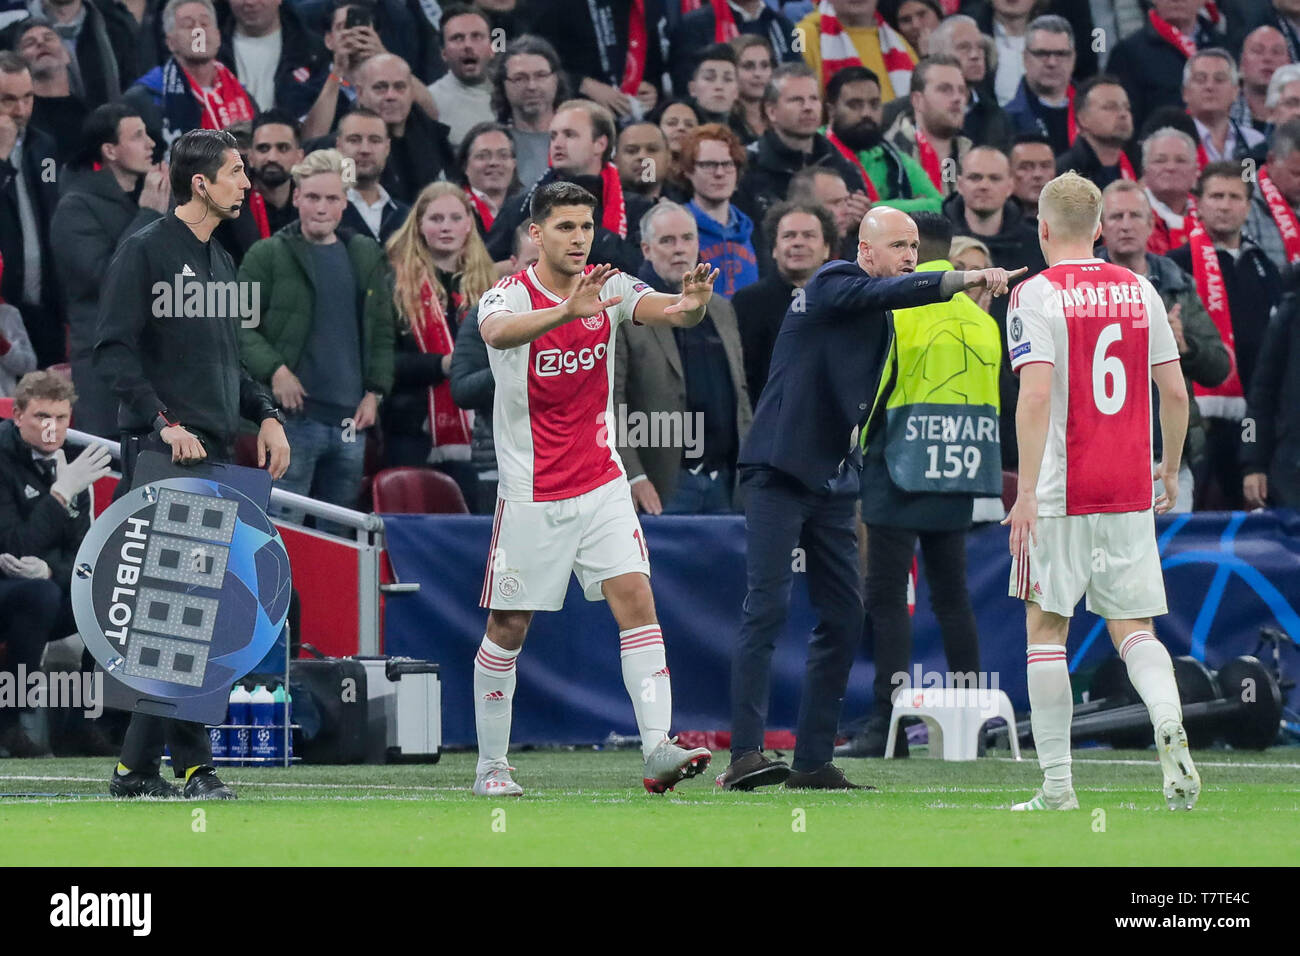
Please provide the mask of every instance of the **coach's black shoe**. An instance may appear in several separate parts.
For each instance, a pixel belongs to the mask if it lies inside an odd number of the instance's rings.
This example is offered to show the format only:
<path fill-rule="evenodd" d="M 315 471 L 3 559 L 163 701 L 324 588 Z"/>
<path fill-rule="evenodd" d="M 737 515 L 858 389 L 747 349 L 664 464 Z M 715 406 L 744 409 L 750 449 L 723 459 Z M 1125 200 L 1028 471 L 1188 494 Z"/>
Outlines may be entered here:
<path fill-rule="evenodd" d="M 124 774 L 114 771 L 109 784 L 109 795 L 120 798 L 135 798 L 142 797 L 158 799 L 170 799 L 180 797 L 180 791 L 162 778 L 157 772 L 150 774 L 135 772 Z"/>
<path fill-rule="evenodd" d="M 723 774 L 716 777 L 716 784 L 724 790 L 735 790 L 748 791 L 763 786 L 780 784 L 791 775 L 791 768 L 785 763 L 767 758 L 759 750 L 744 754 L 739 760 L 734 760 Z"/>
<path fill-rule="evenodd" d="M 873 716 L 862 731 L 850 737 L 846 743 L 836 747 L 833 754 L 837 758 L 845 757 L 854 758 L 883 758 L 886 750 L 890 717 Z M 908 743 L 905 729 L 900 725 L 896 731 L 895 758 L 907 758 L 909 754 Z"/>
<path fill-rule="evenodd" d="M 846 779 L 842 771 L 832 763 L 827 763 L 813 772 L 791 772 L 785 782 L 785 787 L 789 789 L 852 790 L 856 789 L 875 790 L 874 786 L 854 784 Z"/>
<path fill-rule="evenodd" d="M 184 798 L 189 799 L 236 799 L 236 794 L 218 778 L 215 768 L 211 766 L 200 766 L 188 779 L 184 787 Z"/>

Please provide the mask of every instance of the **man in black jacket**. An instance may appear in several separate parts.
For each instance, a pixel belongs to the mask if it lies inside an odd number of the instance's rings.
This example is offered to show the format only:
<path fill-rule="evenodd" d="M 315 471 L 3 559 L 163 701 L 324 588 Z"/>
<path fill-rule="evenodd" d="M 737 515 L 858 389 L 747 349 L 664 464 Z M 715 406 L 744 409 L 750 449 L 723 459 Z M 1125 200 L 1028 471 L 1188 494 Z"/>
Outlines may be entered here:
<path fill-rule="evenodd" d="M 347 185 L 348 204 L 344 211 L 340 226 L 371 237 L 383 244 L 405 221 L 411 210 L 410 204 L 394 200 L 380 184 L 390 156 L 391 138 L 382 117 L 365 107 L 357 107 L 340 119 L 335 146 L 345 158 L 351 160 L 355 181 Z"/>
<path fill-rule="evenodd" d="M 1057 157 L 1057 174 L 1071 170 L 1090 180 L 1101 190 L 1120 178 L 1135 179 L 1134 171 L 1123 150 L 1133 134 L 1133 123 L 1127 95 L 1123 87 L 1114 77 L 1102 75 L 1085 82 L 1076 94 L 1075 103 L 1078 131 L 1072 147 Z"/>
<path fill-rule="evenodd" d="M 738 290 L 732 301 L 739 324 L 750 403 L 756 406 L 767 381 L 774 346 L 784 318 L 796 295 L 831 256 L 831 244 L 836 241 L 836 223 L 830 212 L 822 205 L 787 201 L 772 207 L 763 224 L 763 235 L 771 237 L 774 270 L 758 281 Z"/>
<path fill-rule="evenodd" d="M 55 31 L 53 23 L 43 18 L 29 17 L 16 27 L 14 48 L 30 66 L 35 96 L 31 125 L 54 138 L 58 152 L 56 157 L 60 166 L 70 160 L 78 144 L 81 127 L 90 110 L 83 97 L 79 95 L 73 59 Z"/>
<path fill-rule="evenodd" d="M 259 322 L 256 290 L 239 290 L 233 260 L 210 236 L 220 222 L 238 216 L 249 184 L 234 138 L 224 131 L 194 130 L 179 137 L 172 146 L 170 175 L 176 210 L 126 238 L 109 269 L 101 302 L 94 366 L 120 400 L 123 490 L 130 487 L 136 458 L 141 450 L 170 451 L 173 462 L 182 465 L 202 460 L 229 461 L 241 417 L 258 423 L 258 466 L 268 466 L 273 478 L 281 477 L 289 465 L 289 448 L 279 414 L 268 392 L 251 379 L 240 363 L 237 321 Z M 174 796 L 177 791 L 158 774 L 164 740 L 170 748 L 175 772 L 185 775 L 185 797 L 232 798 L 233 794 L 219 779 L 212 765 L 208 734 L 202 725 L 134 713 L 119 763 L 108 788 L 115 797 Z M 216 313 L 197 316 L 178 306 L 196 289 L 204 304 L 217 304 Z"/>
<path fill-rule="evenodd" d="M 112 460 L 102 444 L 91 447 L 69 462 L 62 449 L 72 408 L 73 389 L 66 379 L 47 371 L 30 372 L 20 381 L 14 396 L 14 420 L 0 423 L 0 645 L 7 648 L 7 670 L 16 674 L 21 665 L 29 674 L 39 670 L 45 644 L 75 632 L 70 593 L 73 566 L 81 541 L 90 527 L 90 484 L 107 474 Z M 21 730 L 15 709 L 0 706 L 0 745 L 13 757 L 39 756 L 43 754 Z"/>
<path fill-rule="evenodd" d="M 637 98 L 647 110 L 654 105 L 665 73 L 667 28 L 664 8 L 670 5 L 664 0 L 530 0 L 528 7 L 532 18 L 532 31 L 550 42 L 568 69 L 569 88 L 576 94 L 592 99 L 621 119 L 632 113 L 632 98 Z M 633 51 L 631 40 L 638 32 L 643 39 Z M 639 82 L 632 89 L 630 75 L 639 75 Z M 633 19 L 639 11 L 642 18 L 638 24 Z"/>
<path fill-rule="evenodd" d="M 641 218 L 654 203 L 651 198 L 624 189 L 612 160 L 616 137 L 614 119 L 608 111 L 599 105 L 585 100 L 569 100 L 558 107 L 551 121 L 550 169 L 520 195 L 503 206 L 486 238 L 486 245 L 494 261 L 501 262 L 509 258 L 517 228 L 529 217 L 533 195 L 542 187 L 554 181 L 573 182 L 597 197 L 600 202 L 594 211 L 595 231 L 590 261 L 609 263 L 630 274 L 635 274 L 641 262 L 639 243 L 639 225 Z M 621 224 L 623 234 L 610 227 L 617 221 Z"/>
<path fill-rule="evenodd" d="M 809 166 L 823 166 L 839 174 L 851 193 L 865 190 L 865 184 L 857 168 L 836 149 L 827 138 L 816 131 L 822 124 L 822 100 L 818 78 L 806 64 L 784 64 L 774 71 L 763 100 L 763 109 L 770 126 L 761 138 L 748 146 L 748 168 L 740 182 L 735 199 L 736 205 L 753 220 L 760 221 L 771 207 L 786 197 L 791 179 L 797 171 Z"/>
<path fill-rule="evenodd" d="M 797 63 L 803 61 L 799 50 L 794 48 L 795 28 L 793 23 L 762 0 L 736 0 L 734 6 L 727 11 L 741 35 L 751 34 L 765 38 L 774 51 L 776 63 Z M 675 91 L 684 92 L 691 77 L 691 70 L 697 54 L 717 37 L 715 6 L 704 2 L 696 9 L 680 18 L 671 31 L 670 38 L 672 83 Z"/>
<path fill-rule="evenodd" d="M 307 115 L 319 91 L 319 86 L 312 82 L 314 76 L 330 62 L 330 54 L 319 36 L 306 28 L 291 4 L 277 2 L 241 3 L 218 4 L 218 26 L 221 36 L 230 40 L 222 45 L 217 57 L 234 71 L 261 111 L 277 107 L 296 119 Z M 265 42 L 279 33 L 278 59 L 270 59 Z"/>
<path fill-rule="evenodd" d="M 413 204 L 421 189 L 433 181 L 448 178 L 456 169 L 454 151 L 448 138 L 449 126 L 431 118 L 423 111 L 413 107 L 413 83 L 417 82 L 406 62 L 393 54 L 382 53 L 365 61 L 357 72 L 358 103 L 378 113 L 388 126 L 391 137 L 390 157 L 384 172 L 383 185 L 394 199 Z"/>
<path fill-rule="evenodd" d="M 1202 5 L 1181 0 L 1153 0 L 1147 21 L 1139 31 L 1123 39 L 1115 46 L 1107 63 L 1107 71 L 1118 77 L 1127 92 L 1132 107 L 1134 127 L 1140 129 L 1153 111 L 1162 106 L 1182 106 L 1183 74 L 1188 52 L 1196 49 L 1218 46 L 1221 40 L 1199 14 Z"/>
<path fill-rule="evenodd" d="M 144 121 L 136 111 L 119 103 L 100 106 L 89 116 L 83 132 L 80 168 L 65 169 L 63 195 L 55 211 L 51 229 L 54 266 L 66 303 L 69 326 L 69 355 L 78 398 L 74 411 L 78 430 L 108 438 L 117 436 L 117 400 L 93 369 L 91 356 L 96 341 L 99 305 L 109 264 L 124 239 L 165 214 L 171 197 L 166 165 L 152 164 L 154 143 L 145 130 Z"/>
<path fill-rule="evenodd" d="M 64 322 L 49 246 L 49 225 L 57 200 L 57 147 L 50 137 L 29 125 L 34 105 L 34 89 L 29 67 L 16 53 L 0 50 L 0 255 L 5 265 L 0 297 L 20 310 L 40 368 L 61 362 L 65 359 Z"/>
<path fill-rule="evenodd" d="M 954 222 L 956 234 L 973 236 L 988 245 L 994 265 L 1009 269 L 1028 265 L 1030 276 L 1045 268 L 1036 231 L 1025 222 L 1018 204 L 1011 200 L 1014 185 L 1009 159 L 1000 151 L 985 146 L 971 149 L 962 160 L 956 194 L 944 201 L 943 212 Z"/>
<path fill-rule="evenodd" d="M 718 781 L 723 788 L 746 790 L 783 781 L 791 788 L 858 789 L 830 762 L 841 704 L 863 623 L 854 505 L 858 489 L 858 434 L 868 421 L 890 342 L 887 310 L 944 301 L 963 289 L 984 288 L 1001 295 L 1014 275 L 1002 270 L 914 273 L 919 242 L 915 223 L 898 209 L 875 208 L 862 220 L 857 262 L 834 261 L 821 269 L 789 308 L 777 340 L 767 385 L 758 403 L 754 423 L 737 459 L 745 495 L 748 585 L 741 628 L 733 656 L 731 688 L 732 714 L 731 764 Z M 764 757 L 762 750 L 770 689 L 770 656 L 786 624 L 796 548 L 804 548 L 810 598 L 820 618 L 809 647 L 793 767 Z"/>
<path fill-rule="evenodd" d="M 1201 172 L 1196 189 L 1197 213 L 1212 246 L 1226 300 L 1226 316 L 1218 305 L 1212 287 L 1217 284 L 1194 258 L 1192 243 L 1171 251 L 1167 257 L 1196 280 L 1197 291 L 1233 355 L 1233 372 L 1214 395 L 1197 394 L 1197 403 L 1205 417 L 1207 454 L 1200 468 L 1194 470 L 1196 507 L 1240 508 L 1244 504 L 1240 455 L 1246 432 L 1243 421 L 1246 415 L 1246 395 L 1250 394 L 1271 308 L 1281 295 L 1277 269 L 1260 248 L 1242 233 L 1248 215 L 1252 186 L 1243 180 L 1238 161 L 1209 163 Z M 1212 497 L 1215 484 L 1221 497 Z"/>
<path fill-rule="evenodd" d="M 74 53 L 72 74 L 74 92 L 90 108 L 115 100 L 135 77 L 137 68 L 134 18 L 124 4 L 110 0 L 39 0 L 28 5 L 33 15 L 49 20 L 63 42 L 71 41 Z"/>
<path fill-rule="evenodd" d="M 1268 325 L 1248 399 L 1247 421 L 1253 423 L 1255 440 L 1242 443 L 1243 497 L 1248 508 L 1269 506 L 1300 509 L 1300 298 L 1297 294 L 1297 273 L 1292 269 L 1287 279 L 1290 288 L 1273 313 Z"/>

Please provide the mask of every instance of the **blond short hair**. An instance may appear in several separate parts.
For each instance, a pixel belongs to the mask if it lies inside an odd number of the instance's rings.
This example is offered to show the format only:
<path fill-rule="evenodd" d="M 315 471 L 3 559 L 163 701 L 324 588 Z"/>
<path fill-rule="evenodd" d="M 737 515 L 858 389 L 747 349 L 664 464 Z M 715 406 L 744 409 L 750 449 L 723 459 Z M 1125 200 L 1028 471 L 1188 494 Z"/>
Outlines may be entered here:
<path fill-rule="evenodd" d="M 953 236 L 948 258 L 954 260 L 960 257 L 965 253 L 973 250 L 981 253 L 984 257 L 986 262 L 992 265 L 993 260 L 992 255 L 987 245 L 978 239 L 970 236 L 960 236 Z"/>
<path fill-rule="evenodd" d="M 343 178 L 345 162 L 343 155 L 336 149 L 330 148 L 314 151 L 306 156 L 303 160 L 292 167 L 290 172 L 296 187 L 301 187 L 303 182 L 312 176 L 325 173 L 334 173 Z"/>
<path fill-rule="evenodd" d="M 75 405 L 77 397 L 72 381 L 66 376 L 49 370 L 39 370 L 25 374 L 19 381 L 13 395 L 13 404 L 15 413 L 21 413 L 32 400 L 67 401 Z"/>
<path fill-rule="evenodd" d="M 1039 198 L 1039 218 L 1047 222 L 1053 232 L 1063 238 L 1092 239 L 1100 222 L 1102 202 L 1100 190 L 1094 183 L 1072 171 L 1067 171 L 1048 182 L 1043 188 Z"/>

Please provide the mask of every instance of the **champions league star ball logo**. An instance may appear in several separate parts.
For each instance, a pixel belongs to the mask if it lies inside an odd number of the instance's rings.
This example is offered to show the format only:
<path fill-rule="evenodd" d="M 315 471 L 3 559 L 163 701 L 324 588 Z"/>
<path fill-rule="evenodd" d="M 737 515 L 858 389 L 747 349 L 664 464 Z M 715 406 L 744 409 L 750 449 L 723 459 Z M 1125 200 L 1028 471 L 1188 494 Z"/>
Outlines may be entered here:
<path fill-rule="evenodd" d="M 77 626 L 91 654 L 109 674 L 142 696 L 172 700 L 213 697 L 224 704 L 230 685 L 263 660 L 281 632 L 287 616 L 291 587 L 289 560 L 280 535 L 264 512 L 240 491 L 211 479 L 171 478 L 134 489 L 110 506 L 94 524 L 80 547 L 72 581 L 72 598 Z"/>

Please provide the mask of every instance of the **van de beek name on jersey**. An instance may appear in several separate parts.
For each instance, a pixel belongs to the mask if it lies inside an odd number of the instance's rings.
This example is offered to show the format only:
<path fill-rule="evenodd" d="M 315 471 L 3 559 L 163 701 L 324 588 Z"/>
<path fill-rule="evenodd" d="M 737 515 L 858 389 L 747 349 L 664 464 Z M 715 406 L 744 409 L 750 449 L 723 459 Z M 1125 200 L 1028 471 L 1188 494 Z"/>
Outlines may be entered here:
<path fill-rule="evenodd" d="M 1115 305 L 1139 307 L 1133 314 L 1144 314 L 1140 285 L 1134 283 L 1095 285 L 1085 283 L 1069 288 L 1057 288 L 1063 307 L 1068 311 L 1077 313 L 1080 308 L 1087 307 L 1103 308 Z"/>

